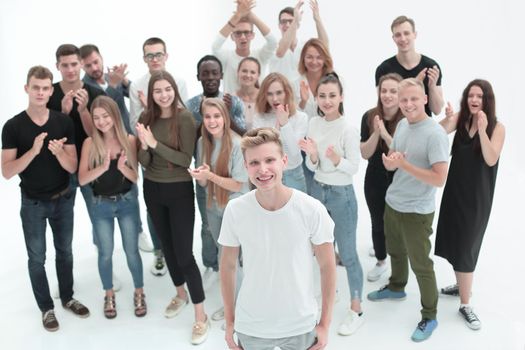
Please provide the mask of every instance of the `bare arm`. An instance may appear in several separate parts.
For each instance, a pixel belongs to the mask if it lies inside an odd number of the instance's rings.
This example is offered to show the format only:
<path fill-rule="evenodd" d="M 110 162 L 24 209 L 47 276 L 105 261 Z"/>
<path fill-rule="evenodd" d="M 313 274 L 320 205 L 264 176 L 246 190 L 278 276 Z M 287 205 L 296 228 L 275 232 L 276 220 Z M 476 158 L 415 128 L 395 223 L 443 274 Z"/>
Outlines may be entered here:
<path fill-rule="evenodd" d="M 296 38 L 297 31 L 299 27 L 301 19 L 301 11 L 300 9 L 303 4 L 303 0 L 299 0 L 294 9 L 294 17 L 292 22 L 289 27 L 283 35 L 280 41 L 279 41 L 277 49 L 275 54 L 279 58 L 283 57 L 286 52 L 290 49 Z"/>
<path fill-rule="evenodd" d="M 320 16 L 319 11 L 317 0 L 311 0 L 310 5 L 312 9 L 314 21 L 315 23 L 318 36 L 318 39 L 323 42 L 328 49 L 329 47 L 329 42 L 328 35 L 325 28 Z"/>
<path fill-rule="evenodd" d="M 436 64 L 431 68 L 427 68 L 426 72 L 428 79 L 429 96 L 430 104 L 429 106 L 431 111 L 436 115 L 440 115 L 444 103 L 442 87 L 437 85 L 437 81 L 439 80 L 440 75 L 440 71 Z"/>
<path fill-rule="evenodd" d="M 20 158 L 16 158 L 17 154 L 17 148 L 9 149 L 3 149 L 1 157 L 2 169 L 2 174 L 4 178 L 9 179 L 14 176 L 24 171 L 27 167 L 40 152 L 43 146 L 44 140 L 47 136 L 47 133 L 43 132 L 35 137 L 34 142 L 32 148 L 23 154 Z"/>
<path fill-rule="evenodd" d="M 118 165 L 118 169 L 130 182 L 136 183 L 138 178 L 138 171 L 133 169 L 137 169 L 137 162 L 136 157 L 131 158 L 133 159 L 128 158 L 124 151 L 119 155 Z M 137 148 L 136 137 L 132 135 L 128 135 L 128 139 L 130 146 L 131 153 Z"/>
<path fill-rule="evenodd" d="M 77 170 L 78 164 L 76 148 L 74 144 L 66 144 L 62 146 L 62 150 L 57 152 L 58 153 L 53 153 L 56 157 L 58 161 L 62 168 L 71 174 L 74 174 Z"/>
<path fill-rule="evenodd" d="M 222 251 L 219 272 L 220 270 L 221 285 L 221 289 L 224 307 L 224 316 L 226 329 L 225 330 L 225 339 L 230 349 L 238 349 L 237 344 L 236 345 L 233 338 L 235 315 L 234 309 L 235 297 L 236 271 L 238 258 L 240 249 L 239 247 L 222 246 Z"/>
<path fill-rule="evenodd" d="M 237 0 L 237 6 L 236 10 L 230 19 L 226 23 L 219 31 L 222 36 L 227 37 L 232 33 L 235 27 L 243 17 L 247 16 L 255 5 L 254 0 Z"/>
<path fill-rule="evenodd" d="M 256 26 L 263 36 L 265 36 L 270 32 L 270 28 L 256 15 L 252 12 L 249 12 L 248 17 L 251 23 L 252 23 Z"/>
<path fill-rule="evenodd" d="M 505 128 L 501 123 L 497 123 L 492 135 L 492 137 L 490 140 L 486 132 L 486 128 L 479 128 L 479 134 L 482 154 L 485 162 L 490 167 L 494 166 L 497 162 L 501 153 L 505 138 Z"/>
<path fill-rule="evenodd" d="M 92 140 L 89 136 L 84 142 L 82 147 L 81 154 L 79 169 L 78 174 L 78 180 L 80 185 L 83 186 L 94 181 L 109 169 L 110 157 L 109 151 L 106 156 L 104 162 L 98 166 L 94 168 L 89 169 L 89 154 L 91 150 L 92 146 Z"/>

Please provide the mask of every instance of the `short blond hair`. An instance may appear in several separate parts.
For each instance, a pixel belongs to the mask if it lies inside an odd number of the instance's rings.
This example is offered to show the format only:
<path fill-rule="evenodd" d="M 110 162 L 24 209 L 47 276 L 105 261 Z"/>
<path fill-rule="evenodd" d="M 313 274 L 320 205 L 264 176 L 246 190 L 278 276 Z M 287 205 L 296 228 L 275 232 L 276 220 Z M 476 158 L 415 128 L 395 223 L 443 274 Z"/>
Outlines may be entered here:
<path fill-rule="evenodd" d="M 265 128 L 258 128 L 250 130 L 244 134 L 241 140 L 241 149 L 244 157 L 246 149 L 252 148 L 268 143 L 274 143 L 278 146 L 280 154 L 284 156 L 283 145 L 280 136 L 279 131 L 274 128 L 263 127 Z"/>
<path fill-rule="evenodd" d="M 409 78 L 402 80 L 399 84 L 399 92 L 404 89 L 411 87 L 419 87 L 425 94 L 425 89 L 424 85 L 422 81 L 416 78 Z"/>

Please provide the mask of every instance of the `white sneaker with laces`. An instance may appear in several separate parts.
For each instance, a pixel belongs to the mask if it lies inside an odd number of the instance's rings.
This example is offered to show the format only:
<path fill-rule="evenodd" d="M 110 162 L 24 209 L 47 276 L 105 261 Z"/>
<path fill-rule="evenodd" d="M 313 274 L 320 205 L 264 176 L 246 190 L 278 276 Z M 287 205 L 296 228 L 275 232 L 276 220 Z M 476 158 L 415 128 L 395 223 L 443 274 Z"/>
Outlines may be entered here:
<path fill-rule="evenodd" d="M 354 334 L 357 330 L 359 328 L 364 324 L 364 319 L 362 315 L 360 316 L 354 311 L 350 309 L 346 317 L 340 325 L 338 329 L 338 334 L 341 335 L 346 336 Z"/>
<path fill-rule="evenodd" d="M 384 273 L 388 270 L 388 266 L 386 262 L 384 261 L 383 263 L 377 262 L 373 268 L 367 273 L 367 280 L 371 282 L 374 282 L 378 280 L 381 276 Z"/>
<path fill-rule="evenodd" d="M 477 316 L 473 311 L 472 307 L 468 306 L 461 306 L 459 309 L 459 314 L 461 315 L 465 322 L 468 327 L 473 330 L 479 330 L 481 327 L 481 322 Z"/>
<path fill-rule="evenodd" d="M 152 265 L 150 269 L 151 273 L 156 276 L 162 276 L 166 274 L 167 270 L 167 269 L 163 253 L 159 250 L 154 253 L 154 257 Z"/>
<path fill-rule="evenodd" d="M 144 232 L 140 232 L 138 238 L 138 246 L 141 251 L 148 252 L 153 252 L 153 246 L 148 236 Z"/>
<path fill-rule="evenodd" d="M 202 279 L 203 287 L 204 291 L 208 291 L 219 279 L 219 275 L 218 271 L 214 271 L 211 267 L 207 267 L 202 275 Z"/>

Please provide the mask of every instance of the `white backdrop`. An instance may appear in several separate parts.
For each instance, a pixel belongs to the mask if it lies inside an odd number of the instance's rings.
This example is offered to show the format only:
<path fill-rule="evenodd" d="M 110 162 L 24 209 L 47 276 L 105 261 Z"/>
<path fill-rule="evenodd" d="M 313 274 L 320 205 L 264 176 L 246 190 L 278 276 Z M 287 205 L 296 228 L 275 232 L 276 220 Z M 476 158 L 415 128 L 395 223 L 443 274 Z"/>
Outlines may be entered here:
<path fill-rule="evenodd" d="M 520 220 L 525 196 L 525 168 L 519 144 L 525 124 L 522 109 L 518 109 L 518 98 L 523 96 L 525 49 L 523 38 L 525 32 L 520 1 L 503 0 L 497 1 L 479 0 L 429 2 L 421 1 L 359 1 L 319 0 L 320 11 L 330 38 L 330 46 L 336 70 L 345 80 L 345 111 L 357 127 L 363 112 L 375 104 L 374 74 L 376 66 L 397 51 L 391 38 L 390 23 L 397 15 L 404 14 L 415 19 L 417 32 L 416 50 L 437 60 L 442 69 L 445 100 L 457 107 L 463 88 L 473 78 L 484 78 L 492 83 L 496 94 L 498 118 L 506 125 L 507 136 L 501 159 L 494 208 L 478 266 L 483 278 L 478 279 L 476 287 L 501 314 L 495 315 L 517 322 L 517 330 L 521 329 L 520 344 L 525 330 L 522 316 L 525 306 L 523 295 L 525 264 L 522 257 L 525 231 Z M 0 102 L 1 109 L 0 124 L 26 108 L 27 98 L 23 88 L 29 67 L 39 64 L 49 67 L 59 82 L 61 76 L 55 67 L 55 50 L 61 43 L 73 43 L 79 46 L 91 42 L 99 47 L 107 65 L 127 62 L 131 80 L 135 79 L 146 73 L 146 66 L 142 60 L 142 42 L 150 36 L 158 36 L 166 40 L 169 56 L 166 69 L 186 80 L 190 97 L 202 91 L 195 77 L 197 59 L 210 52 L 211 41 L 235 8 L 232 0 L 166 1 L 71 1 L 3 0 L 0 4 L 1 79 Z M 23 281 L 23 288 L 29 289 L 25 264 L 25 252 L 18 213 L 19 199 L 18 178 L 6 182 L 3 178 L 0 182 L 3 245 L 0 252 L 1 304 L 5 304 L 18 292 L 5 287 L 13 274 L 19 274 Z M 368 215 L 362 191 L 362 180 L 366 165 L 363 160 L 355 185 L 360 207 L 359 238 L 360 253 L 365 251 L 370 244 Z M 273 0 L 259 0 L 255 11 L 279 38 L 276 15 L 282 7 L 292 5 L 293 1 Z M 299 37 L 305 39 L 315 35 L 315 29 L 309 7 L 306 3 Z M 0 319 L 0 335 L 11 326 L 4 314 Z M 32 313 L 35 305 L 29 290 L 24 303 Z M 261 37 L 258 32 L 253 46 L 261 45 Z M 451 282 L 452 274 L 449 270 L 444 282 Z"/>

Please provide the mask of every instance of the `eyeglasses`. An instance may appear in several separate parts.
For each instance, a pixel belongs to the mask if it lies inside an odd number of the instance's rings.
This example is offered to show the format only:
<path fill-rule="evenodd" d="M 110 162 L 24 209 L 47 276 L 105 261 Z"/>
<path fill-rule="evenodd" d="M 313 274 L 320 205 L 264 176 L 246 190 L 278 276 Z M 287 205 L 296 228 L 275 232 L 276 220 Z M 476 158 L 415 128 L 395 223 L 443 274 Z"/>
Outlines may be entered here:
<path fill-rule="evenodd" d="M 239 38 L 243 36 L 248 37 L 252 36 L 253 35 L 253 31 L 234 31 L 233 34 L 236 38 Z"/>
<path fill-rule="evenodd" d="M 153 61 L 155 59 L 159 60 L 163 58 L 165 55 L 165 53 L 161 52 L 157 52 L 155 53 L 149 53 L 145 55 L 144 56 L 145 60 L 149 61 Z"/>
<path fill-rule="evenodd" d="M 285 24 L 291 25 L 293 21 L 293 19 L 283 19 L 279 20 L 280 25 L 287 25 Z"/>

